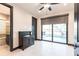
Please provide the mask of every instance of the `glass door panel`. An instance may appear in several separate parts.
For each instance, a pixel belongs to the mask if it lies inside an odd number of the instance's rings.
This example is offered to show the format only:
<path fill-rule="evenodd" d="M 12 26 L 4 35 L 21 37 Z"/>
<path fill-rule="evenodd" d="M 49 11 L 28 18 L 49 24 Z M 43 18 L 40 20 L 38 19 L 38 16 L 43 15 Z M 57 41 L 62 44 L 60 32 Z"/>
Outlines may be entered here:
<path fill-rule="evenodd" d="M 53 41 L 57 42 L 66 43 L 66 24 L 53 24 Z"/>
<path fill-rule="evenodd" d="M 45 40 L 52 41 L 52 24 L 48 24 L 50 25 L 42 25 L 42 39 Z"/>

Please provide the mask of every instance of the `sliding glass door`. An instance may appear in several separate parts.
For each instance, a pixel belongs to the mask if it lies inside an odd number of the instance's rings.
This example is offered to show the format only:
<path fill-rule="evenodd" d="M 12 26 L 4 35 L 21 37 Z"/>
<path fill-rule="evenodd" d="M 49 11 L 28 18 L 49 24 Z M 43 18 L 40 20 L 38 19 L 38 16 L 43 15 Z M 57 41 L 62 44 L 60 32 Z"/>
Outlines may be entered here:
<path fill-rule="evenodd" d="M 53 24 L 53 41 L 57 42 L 66 43 L 67 42 L 66 37 L 66 24 L 62 23 L 64 24 Z"/>
<path fill-rule="evenodd" d="M 56 42 L 63 43 L 67 43 L 67 34 L 66 36 L 67 32 L 67 29 L 66 31 L 67 27 L 65 23 L 61 23 L 63 24 L 50 24 L 42 25 L 42 40 L 44 40 Z"/>
<path fill-rule="evenodd" d="M 66 15 L 61 15 L 57 16 L 53 17 L 55 16 L 51 17 L 43 18 L 41 19 L 42 31 L 42 40 L 46 40 L 55 42 L 64 43 L 68 43 L 68 14 Z"/>
<path fill-rule="evenodd" d="M 47 24 L 49 25 L 42 25 L 42 39 L 45 40 L 52 41 L 52 24 Z"/>

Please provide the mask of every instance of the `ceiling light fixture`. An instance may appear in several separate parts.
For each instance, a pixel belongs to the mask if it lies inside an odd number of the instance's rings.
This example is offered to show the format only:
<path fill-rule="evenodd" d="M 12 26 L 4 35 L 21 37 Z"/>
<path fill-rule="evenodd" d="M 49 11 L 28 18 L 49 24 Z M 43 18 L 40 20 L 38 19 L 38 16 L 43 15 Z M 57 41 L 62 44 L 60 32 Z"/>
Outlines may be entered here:
<path fill-rule="evenodd" d="M 68 5 L 66 4 L 68 3 L 64 3 L 64 6 Z"/>
<path fill-rule="evenodd" d="M 48 4 L 44 5 L 44 8 L 49 8 L 50 6 L 51 5 Z"/>

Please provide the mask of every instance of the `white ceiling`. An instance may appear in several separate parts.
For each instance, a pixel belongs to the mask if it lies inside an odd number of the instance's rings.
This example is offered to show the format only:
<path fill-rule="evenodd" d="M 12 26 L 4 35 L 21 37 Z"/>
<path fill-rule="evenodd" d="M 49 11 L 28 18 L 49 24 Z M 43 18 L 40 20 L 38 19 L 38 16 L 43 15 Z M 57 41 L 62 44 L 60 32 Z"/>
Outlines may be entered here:
<path fill-rule="evenodd" d="M 26 11 L 37 17 L 41 17 L 47 14 L 52 14 L 56 12 L 60 12 L 72 10 L 73 6 L 74 5 L 70 3 L 66 5 L 62 4 L 51 5 L 52 9 L 52 11 L 50 11 L 47 9 L 43 9 L 42 12 L 39 13 L 38 10 L 44 5 L 40 5 L 40 3 L 15 3 L 16 5 L 22 8 Z"/>

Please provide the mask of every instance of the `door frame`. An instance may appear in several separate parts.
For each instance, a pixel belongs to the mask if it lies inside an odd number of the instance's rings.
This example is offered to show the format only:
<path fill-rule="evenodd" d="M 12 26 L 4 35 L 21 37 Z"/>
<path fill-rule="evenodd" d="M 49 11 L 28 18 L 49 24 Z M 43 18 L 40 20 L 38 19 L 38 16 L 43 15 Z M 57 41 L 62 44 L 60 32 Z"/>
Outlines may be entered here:
<path fill-rule="evenodd" d="M 37 18 L 36 18 L 32 16 L 32 27 L 33 27 L 34 23 L 33 25 L 33 22 L 35 22 L 35 31 L 34 29 L 35 33 L 35 40 L 37 40 Z M 32 32 L 33 32 L 33 28 L 32 28 Z"/>
<path fill-rule="evenodd" d="M 43 37 L 42 33 L 42 29 L 43 27 L 41 23 L 41 40 L 46 41 L 48 41 L 53 42 L 53 38 L 53 36 L 52 38 L 51 40 L 52 40 L 52 41 L 49 40 L 43 40 L 42 37 Z M 54 35 L 52 33 L 52 36 Z M 53 32 L 53 30 L 51 31 Z M 53 27 L 52 26 L 52 28 L 53 28 Z"/>
<path fill-rule="evenodd" d="M 10 51 L 11 51 L 15 50 L 13 48 L 13 6 L 10 5 L 6 3 L 0 3 L 1 4 L 4 6 L 5 6 L 9 8 L 10 8 L 10 43 L 9 41 L 10 47 Z"/>
<path fill-rule="evenodd" d="M 68 20 L 67 18 L 66 27 L 66 43 L 58 42 L 53 41 L 53 37 L 52 37 L 52 41 L 47 40 L 43 40 L 42 37 L 43 36 L 42 33 L 42 27 L 43 29 L 42 24 L 42 20 L 41 23 L 41 40 L 44 41 L 52 42 L 57 43 L 64 44 L 68 44 Z M 52 17 L 40 18 L 42 19 L 40 20 L 45 19 L 56 17 L 69 16 L 69 14 L 65 14 L 63 15 L 51 16 Z M 53 23 L 52 25 L 52 33 L 53 31 Z M 53 34 L 51 35 L 53 36 Z"/>
<path fill-rule="evenodd" d="M 68 27 L 67 23 L 65 23 L 66 25 L 66 43 L 60 42 L 53 41 L 53 42 L 65 44 L 68 44 Z M 53 26 L 52 25 L 52 27 L 53 27 Z M 53 32 L 53 29 L 52 30 Z"/>

